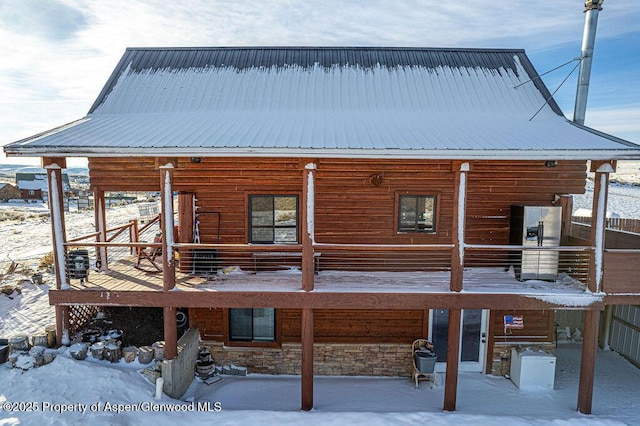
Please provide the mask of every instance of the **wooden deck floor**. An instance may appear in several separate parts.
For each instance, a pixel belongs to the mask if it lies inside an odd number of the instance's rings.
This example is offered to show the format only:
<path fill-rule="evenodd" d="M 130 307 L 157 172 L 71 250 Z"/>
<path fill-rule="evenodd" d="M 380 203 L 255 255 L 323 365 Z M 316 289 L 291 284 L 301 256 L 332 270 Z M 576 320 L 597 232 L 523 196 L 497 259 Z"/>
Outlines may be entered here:
<path fill-rule="evenodd" d="M 532 280 L 521 282 L 516 280 L 512 270 L 506 271 L 501 268 L 469 268 L 464 271 L 463 292 L 451 292 L 449 286 L 449 272 L 418 272 L 320 271 L 314 278 L 314 291 L 302 291 L 302 275 L 299 270 L 264 272 L 243 271 L 237 268 L 224 269 L 208 276 L 194 276 L 176 272 L 176 287 L 169 291 L 163 291 L 162 274 L 149 265 L 137 270 L 134 259 L 122 259 L 109 264 L 111 270 L 104 272 L 91 272 L 87 281 L 71 280 L 71 290 L 49 290 L 51 304 L 71 305 L 149 306 L 218 308 L 233 307 L 256 307 L 334 309 L 427 309 L 431 307 L 450 309 L 581 309 L 600 310 L 604 308 L 603 295 L 590 293 L 582 284 L 566 275 L 553 282 Z"/>
<path fill-rule="evenodd" d="M 315 292 L 409 292 L 430 293 L 449 292 L 449 275 L 448 271 L 434 272 L 378 272 L 356 271 L 321 271 L 314 277 Z M 237 268 L 229 268 L 208 276 L 197 276 L 176 272 L 176 289 L 182 291 L 208 291 L 221 292 L 249 291 L 260 292 L 283 292 L 300 291 L 302 275 L 299 270 L 264 272 L 243 271 Z M 501 268 L 471 268 L 465 271 L 463 285 L 466 292 L 499 293 L 563 294 L 576 295 L 585 294 L 585 286 L 570 277 L 561 275 L 557 281 L 550 282 L 534 280 L 517 281 L 512 271 L 506 271 Z M 141 269 L 136 268 L 135 259 L 122 259 L 109 264 L 110 270 L 105 272 L 91 272 L 88 279 L 82 285 L 78 279 L 71 280 L 71 287 L 75 290 L 130 291 L 162 291 L 163 287 L 161 271 L 143 263 Z"/>

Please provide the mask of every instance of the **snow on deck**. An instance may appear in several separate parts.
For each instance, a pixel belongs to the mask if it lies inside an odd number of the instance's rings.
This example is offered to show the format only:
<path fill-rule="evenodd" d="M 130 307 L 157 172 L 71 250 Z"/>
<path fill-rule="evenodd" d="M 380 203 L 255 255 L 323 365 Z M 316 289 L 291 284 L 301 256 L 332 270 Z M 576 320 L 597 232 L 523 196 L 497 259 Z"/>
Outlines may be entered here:
<path fill-rule="evenodd" d="M 513 271 L 502 268 L 469 268 L 464 270 L 463 291 L 467 293 L 502 294 L 518 294 L 537 298 L 543 300 L 547 299 L 572 306 L 584 306 L 602 300 L 600 296 L 588 292 L 583 284 L 565 274 L 560 274 L 559 279 L 553 282 L 536 280 L 518 281 L 515 277 Z M 337 292 L 348 293 L 352 292 L 387 293 L 449 293 L 450 277 L 449 271 L 387 272 L 353 271 L 329 271 L 319 271 L 314 280 L 314 292 Z M 220 269 L 216 274 L 205 276 L 196 276 L 176 272 L 176 291 L 233 292 L 292 292 L 301 291 L 302 275 L 298 268 L 276 271 L 262 272 L 244 271 L 237 267 Z M 109 264 L 110 272 L 91 272 L 88 282 L 82 287 L 77 280 L 72 280 L 73 289 L 90 290 L 133 291 L 158 291 L 162 289 L 162 274 L 143 264 L 144 269 L 136 269 L 134 260 L 125 259 Z"/>

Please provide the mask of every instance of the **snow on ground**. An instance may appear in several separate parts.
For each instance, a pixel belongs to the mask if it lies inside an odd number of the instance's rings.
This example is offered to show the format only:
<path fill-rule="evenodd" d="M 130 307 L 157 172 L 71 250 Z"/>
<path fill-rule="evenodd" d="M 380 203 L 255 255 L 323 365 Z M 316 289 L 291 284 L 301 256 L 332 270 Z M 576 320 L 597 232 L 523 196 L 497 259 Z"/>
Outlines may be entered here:
<path fill-rule="evenodd" d="M 52 250 L 51 225 L 47 215 L 48 209 L 44 203 L 17 203 L 0 203 L 0 212 L 8 212 L 17 217 L 24 217 L 24 220 L 8 220 L 0 221 L 0 287 L 7 286 L 20 287 L 22 294 L 5 295 L 0 292 L 0 337 L 4 338 L 44 331 L 45 326 L 55 323 L 54 308 L 48 304 L 48 289 L 55 286 L 55 278 L 52 274 L 44 273 L 44 285 L 35 285 L 29 282 L 32 272 L 38 269 L 40 259 Z M 90 210 L 76 211 L 66 212 L 66 227 L 67 239 L 94 232 L 94 212 Z M 132 219 L 139 218 L 138 205 L 124 205 L 107 209 L 107 218 L 108 228 L 127 223 Z M 17 273 L 5 274 L 10 265 L 12 260 L 18 264 Z"/>
<path fill-rule="evenodd" d="M 138 373 L 141 364 L 113 364 L 88 358 L 84 361 L 76 361 L 63 351 L 51 364 L 26 371 L 0 366 L 0 425 L 117 424 L 210 424 L 229 425 L 244 424 L 313 425 L 336 424 L 396 425 L 405 424 L 454 425 L 492 425 L 499 424 L 522 425 L 603 425 L 636 424 L 640 414 L 637 398 L 640 385 L 640 371 L 614 352 L 598 352 L 593 415 L 585 416 L 576 412 L 577 391 L 580 351 L 580 344 L 568 343 L 558 346 L 555 390 L 540 389 L 520 390 L 508 379 L 476 373 L 459 373 L 457 412 L 442 412 L 444 389 L 441 385 L 433 389 L 423 382 L 417 391 L 409 378 L 335 377 L 316 377 L 314 381 L 314 411 L 300 412 L 300 378 L 296 376 L 249 375 L 245 377 L 225 376 L 222 382 L 209 386 L 196 379 L 185 395 L 186 401 L 177 401 L 164 396 L 160 401 L 153 398 L 154 386 Z M 179 409 L 194 411 L 166 412 Z"/>
<path fill-rule="evenodd" d="M 620 218 L 640 219 L 640 162 L 619 161 L 617 165 L 617 172 L 610 175 L 609 196 L 607 207 L 608 212 L 617 214 Z M 583 209 L 590 212 L 592 207 L 593 189 L 593 181 L 588 181 L 585 195 L 574 195 L 574 212 L 579 209 Z"/>
<path fill-rule="evenodd" d="M 38 285 L 34 284 L 21 277 L 18 278 L 10 277 L 0 283 L 1 286 L 5 282 L 16 282 L 21 290 L 21 295 L 16 292 L 10 295 L 0 294 L 0 337 L 4 338 L 8 338 L 20 335 L 31 335 L 44 332 L 45 326 L 55 324 L 55 314 L 54 307 L 49 305 L 48 292 L 49 286 L 53 285 L 54 276 L 47 276 L 43 285 Z"/>
<path fill-rule="evenodd" d="M 52 250 L 51 225 L 48 216 L 27 217 L 34 213 L 48 213 L 48 207 L 42 203 L 33 204 L 17 203 L 0 203 L 0 212 L 12 211 L 17 214 L 21 213 L 27 216 L 25 220 L 9 220 L 0 222 L 0 263 L 11 260 L 18 261 L 32 261 L 41 257 Z M 74 210 L 65 213 L 66 233 L 68 239 L 95 232 L 95 222 L 93 210 Z M 107 224 L 109 228 L 124 224 L 133 219 L 139 219 L 139 212 L 137 204 L 130 204 L 111 208 L 106 211 Z"/>

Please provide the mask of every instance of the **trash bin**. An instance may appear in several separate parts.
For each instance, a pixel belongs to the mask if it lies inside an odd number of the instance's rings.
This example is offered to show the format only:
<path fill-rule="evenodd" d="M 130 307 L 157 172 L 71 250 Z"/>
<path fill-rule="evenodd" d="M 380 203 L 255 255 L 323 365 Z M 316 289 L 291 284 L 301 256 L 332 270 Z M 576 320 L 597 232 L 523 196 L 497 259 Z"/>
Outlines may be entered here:
<path fill-rule="evenodd" d="M 416 367 L 420 373 L 434 373 L 435 364 L 437 359 L 437 355 L 431 351 L 421 350 L 416 350 L 414 354 Z"/>
<path fill-rule="evenodd" d="M 71 279 L 80 279 L 82 283 L 88 276 L 89 270 L 89 259 L 88 250 L 84 249 L 76 249 L 68 252 L 68 261 L 69 275 Z"/>

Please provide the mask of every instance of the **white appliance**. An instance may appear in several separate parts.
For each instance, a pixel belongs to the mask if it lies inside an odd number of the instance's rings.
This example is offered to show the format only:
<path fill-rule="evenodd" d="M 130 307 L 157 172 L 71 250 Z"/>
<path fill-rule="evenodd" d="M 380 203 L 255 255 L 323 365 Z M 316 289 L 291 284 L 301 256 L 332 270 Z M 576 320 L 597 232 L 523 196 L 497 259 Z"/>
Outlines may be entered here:
<path fill-rule="evenodd" d="M 511 379 L 515 385 L 522 389 L 528 389 L 540 387 L 550 389 L 554 388 L 556 360 L 555 355 L 540 351 L 527 350 L 520 352 L 512 348 L 511 357 L 511 368 L 510 373 Z"/>

